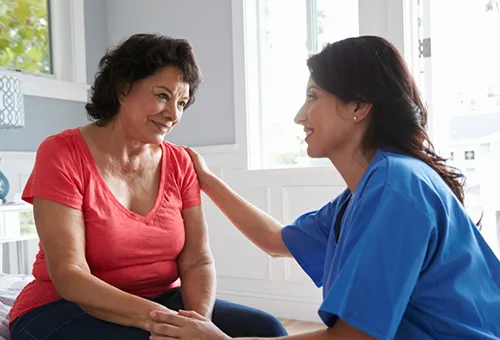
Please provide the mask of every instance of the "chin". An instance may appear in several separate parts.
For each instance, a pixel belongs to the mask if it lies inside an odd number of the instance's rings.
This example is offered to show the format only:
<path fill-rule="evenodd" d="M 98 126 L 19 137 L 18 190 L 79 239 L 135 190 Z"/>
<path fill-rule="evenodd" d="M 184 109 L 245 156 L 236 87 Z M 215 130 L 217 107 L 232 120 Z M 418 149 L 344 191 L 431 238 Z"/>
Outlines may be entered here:
<path fill-rule="evenodd" d="M 147 137 L 147 142 L 148 144 L 152 144 L 161 145 L 163 142 L 165 138 L 166 134 L 161 135 L 159 134 L 157 135 L 151 136 L 150 135 L 148 139 Z"/>
<path fill-rule="evenodd" d="M 167 131 L 163 133 L 162 133 L 159 131 L 158 130 L 153 133 L 149 133 L 149 135 L 147 136 L 145 136 L 148 141 L 148 143 L 153 144 L 161 145 L 165 139 L 165 138 L 171 131 L 171 129 Z"/>
<path fill-rule="evenodd" d="M 324 152 L 321 152 L 321 150 L 315 149 L 310 146 L 308 146 L 307 151 L 307 155 L 311 158 L 324 158 L 326 157 Z"/>

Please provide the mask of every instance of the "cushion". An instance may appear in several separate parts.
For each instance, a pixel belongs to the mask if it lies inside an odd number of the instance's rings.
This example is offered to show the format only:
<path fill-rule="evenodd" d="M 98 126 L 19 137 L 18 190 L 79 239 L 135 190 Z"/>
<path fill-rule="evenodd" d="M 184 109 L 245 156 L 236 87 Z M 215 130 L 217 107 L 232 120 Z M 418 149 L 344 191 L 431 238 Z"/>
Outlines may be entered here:
<path fill-rule="evenodd" d="M 25 275 L 21 274 L 17 275 L 10 274 L 0 273 L 0 340 L 10 340 L 10 334 L 8 326 L 9 322 L 9 312 L 16 298 L 23 288 L 30 282 L 34 279 L 32 275 Z"/>

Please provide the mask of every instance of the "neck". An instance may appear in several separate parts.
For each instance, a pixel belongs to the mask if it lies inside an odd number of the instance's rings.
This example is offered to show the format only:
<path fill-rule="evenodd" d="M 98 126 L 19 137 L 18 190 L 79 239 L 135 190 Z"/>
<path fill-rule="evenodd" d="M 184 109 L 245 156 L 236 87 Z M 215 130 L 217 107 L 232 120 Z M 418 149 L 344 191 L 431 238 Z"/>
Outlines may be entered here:
<path fill-rule="evenodd" d="M 136 163 L 140 163 L 144 156 L 152 152 L 152 146 L 143 142 L 134 139 L 128 134 L 118 120 L 107 123 L 107 126 L 99 127 L 92 125 L 93 129 L 95 129 L 98 143 L 100 148 L 106 152 L 113 161 L 126 166 L 132 166 Z"/>
<path fill-rule="evenodd" d="M 345 151 L 337 152 L 329 157 L 330 160 L 343 178 L 351 192 L 355 191 L 359 183 L 375 154 L 375 150 L 364 151 L 359 147 L 355 147 Z"/>

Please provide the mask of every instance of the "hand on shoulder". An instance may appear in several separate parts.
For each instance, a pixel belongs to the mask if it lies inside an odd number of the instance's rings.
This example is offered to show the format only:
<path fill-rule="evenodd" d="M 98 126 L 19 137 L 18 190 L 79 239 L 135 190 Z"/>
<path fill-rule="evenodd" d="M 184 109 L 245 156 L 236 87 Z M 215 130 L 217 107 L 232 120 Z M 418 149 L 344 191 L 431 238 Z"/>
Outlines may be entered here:
<path fill-rule="evenodd" d="M 191 148 L 187 147 L 183 147 L 187 152 L 191 158 L 200 183 L 201 190 L 206 190 L 208 186 L 208 182 L 215 176 L 209 168 L 205 161 L 203 157 Z"/>

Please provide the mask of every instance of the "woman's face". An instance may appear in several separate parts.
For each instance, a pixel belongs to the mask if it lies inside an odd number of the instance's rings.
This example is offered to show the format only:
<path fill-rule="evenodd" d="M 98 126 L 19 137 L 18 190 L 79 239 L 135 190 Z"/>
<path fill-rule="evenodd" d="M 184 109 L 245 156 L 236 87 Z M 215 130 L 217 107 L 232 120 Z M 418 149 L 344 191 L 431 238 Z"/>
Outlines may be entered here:
<path fill-rule="evenodd" d="M 307 84 L 305 102 L 295 117 L 295 122 L 303 126 L 306 134 L 307 152 L 310 157 L 317 158 L 321 158 L 325 157 L 332 160 L 337 153 L 341 152 L 350 152 L 360 144 L 367 127 L 368 121 L 367 116 L 371 110 L 372 104 L 350 102 L 352 103 L 343 103 L 338 97 L 320 88 L 311 77 Z"/>
<path fill-rule="evenodd" d="M 316 158 L 320 158 L 324 157 L 331 158 L 335 152 L 344 148 L 349 142 L 353 136 L 356 121 L 354 119 L 353 104 L 344 104 L 335 96 L 322 89 L 310 78 L 307 85 L 305 102 L 295 117 L 295 122 L 303 126 L 306 134 L 307 152 L 310 157 Z"/>
<path fill-rule="evenodd" d="M 151 76 L 134 83 L 129 93 L 120 98 L 120 108 L 117 117 L 131 139 L 140 141 L 147 143 L 161 144 L 166 134 L 170 132 L 173 128 L 180 120 L 189 99 L 189 84 L 183 81 L 183 72 L 175 66 L 167 66 L 159 70 Z"/>

